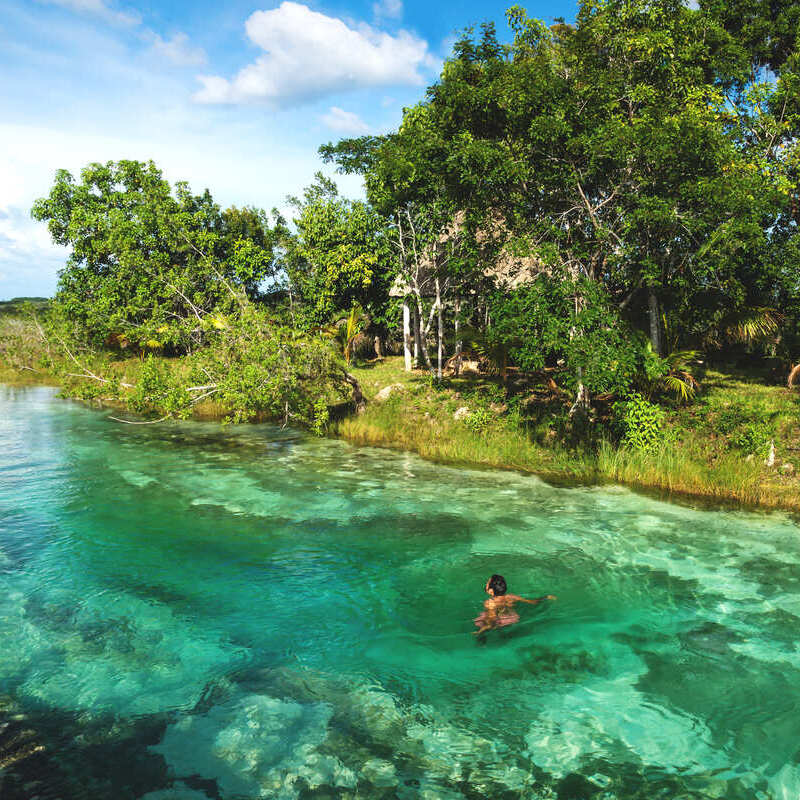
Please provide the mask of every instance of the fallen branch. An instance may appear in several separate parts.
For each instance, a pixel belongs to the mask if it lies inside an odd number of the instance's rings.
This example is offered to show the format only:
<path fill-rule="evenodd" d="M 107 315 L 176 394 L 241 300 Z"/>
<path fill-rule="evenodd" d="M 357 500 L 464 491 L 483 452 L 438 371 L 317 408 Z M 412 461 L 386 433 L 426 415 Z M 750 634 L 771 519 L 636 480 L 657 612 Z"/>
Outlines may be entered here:
<path fill-rule="evenodd" d="M 166 420 L 170 418 L 170 415 L 168 415 L 156 420 L 144 421 L 135 421 L 127 420 L 119 418 L 113 416 L 109 416 L 108 419 L 122 423 L 132 425 L 146 425 L 157 424 Z"/>
<path fill-rule="evenodd" d="M 95 380 L 105 384 L 110 384 L 112 381 L 96 375 L 87 369 L 85 372 L 80 374 L 72 373 L 66 373 L 67 377 L 72 377 Z M 119 385 L 124 388 L 128 388 L 132 389 L 136 386 L 125 382 L 120 382 Z"/>

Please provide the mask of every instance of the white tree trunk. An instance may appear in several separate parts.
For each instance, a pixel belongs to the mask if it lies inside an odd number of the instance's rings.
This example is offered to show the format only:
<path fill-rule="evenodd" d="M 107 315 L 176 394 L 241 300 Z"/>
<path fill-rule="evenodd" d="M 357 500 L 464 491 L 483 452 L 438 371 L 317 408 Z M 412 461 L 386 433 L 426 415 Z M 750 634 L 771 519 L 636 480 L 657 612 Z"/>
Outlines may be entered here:
<path fill-rule="evenodd" d="M 463 346 L 462 341 L 459 337 L 460 329 L 460 298 L 456 298 L 454 302 L 454 329 L 456 342 L 455 347 L 455 352 L 454 375 L 458 376 L 460 371 L 462 351 Z"/>
<path fill-rule="evenodd" d="M 416 304 L 413 309 L 413 337 L 414 341 L 413 354 L 413 363 L 414 367 L 419 366 L 420 362 L 421 341 L 420 324 L 421 326 L 420 316 Z"/>
<path fill-rule="evenodd" d="M 587 419 L 591 405 L 591 401 L 589 392 L 582 382 L 579 382 L 574 403 L 571 407 L 569 413 L 569 418 Z"/>
<path fill-rule="evenodd" d="M 411 371 L 412 367 L 412 338 L 410 322 L 411 318 L 411 314 L 408 299 L 404 297 L 403 306 L 403 337 L 404 353 L 405 371 Z"/>
<path fill-rule="evenodd" d="M 429 324 L 427 324 L 424 330 L 422 329 L 424 314 L 421 298 L 418 293 L 415 295 L 417 316 L 417 337 L 419 352 L 422 357 L 425 367 L 432 373 L 434 372 L 427 347 L 427 335 L 429 328 Z"/>
<path fill-rule="evenodd" d="M 436 282 L 436 293 L 438 332 L 437 364 L 437 380 L 442 381 L 442 365 L 444 345 L 443 340 L 444 333 L 443 314 L 439 279 L 437 277 Z"/>
<path fill-rule="evenodd" d="M 578 383 L 575 400 L 569 412 L 569 417 L 584 420 L 588 417 L 589 410 L 591 406 L 591 400 L 589 392 L 583 383 L 583 371 L 582 367 L 578 367 Z M 583 303 L 583 299 L 577 295 L 574 299 L 575 314 L 576 318 Z M 572 340 L 577 332 L 574 326 L 570 330 L 570 340 Z"/>

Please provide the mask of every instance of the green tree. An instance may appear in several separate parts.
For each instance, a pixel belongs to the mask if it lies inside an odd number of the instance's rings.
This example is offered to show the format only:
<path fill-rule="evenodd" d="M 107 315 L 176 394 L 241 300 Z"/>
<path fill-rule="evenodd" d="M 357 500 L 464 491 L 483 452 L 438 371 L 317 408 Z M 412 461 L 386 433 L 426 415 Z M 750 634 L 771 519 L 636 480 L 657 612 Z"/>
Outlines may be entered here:
<path fill-rule="evenodd" d="M 582 386 L 590 393 L 626 394 L 641 367 L 641 354 L 636 340 L 601 286 L 585 278 L 576 279 L 544 275 L 510 292 L 494 292 L 489 305 L 492 323 L 486 334 L 487 344 L 491 348 L 504 350 L 512 362 L 527 371 L 538 371 L 548 367 L 561 367 L 561 382 L 574 393 Z"/>
<path fill-rule="evenodd" d="M 388 312 L 388 294 L 396 269 L 389 242 L 387 221 L 366 202 L 343 199 L 333 182 L 318 173 L 315 183 L 306 190 L 303 199 L 291 199 L 297 210 L 295 221 L 296 235 L 287 238 L 285 261 L 291 283 L 306 305 L 309 324 L 322 325 L 339 312 L 348 311 L 356 304 L 364 307 L 372 320 L 379 323 L 385 320 Z"/>
<path fill-rule="evenodd" d="M 762 166 L 731 132 L 730 107 L 718 79 L 719 52 L 731 36 L 711 16 L 686 8 L 680 0 L 585 0 L 574 26 L 559 24 L 550 29 L 515 7 L 508 12 L 515 39 L 511 46 L 500 45 L 491 26 L 463 36 L 424 102 L 406 111 L 399 131 L 381 140 L 355 140 L 322 150 L 345 168 L 365 168 L 367 187 L 374 204 L 442 196 L 469 215 L 472 231 L 491 230 L 498 216 L 508 237 L 526 237 L 546 266 L 602 284 L 613 301 L 642 327 L 649 327 L 655 351 L 664 352 L 662 318 L 709 299 L 712 286 L 717 310 L 747 302 L 737 272 L 745 257 L 766 247 L 771 223 L 784 200 L 778 175 Z"/>
<path fill-rule="evenodd" d="M 210 311 L 227 313 L 237 306 L 238 298 L 257 298 L 259 284 L 273 269 L 272 240 L 264 217 L 253 209 L 220 211 L 208 191 L 194 196 L 184 182 L 172 188 L 152 162 L 124 161 L 87 165 L 77 182 L 69 172 L 60 169 L 49 195 L 35 202 L 31 216 L 46 223 L 55 242 L 71 247 L 71 254 L 60 276 L 55 306 L 95 344 L 112 341 L 147 347 L 164 347 L 183 350 L 199 344 L 214 321 L 206 318 Z"/>

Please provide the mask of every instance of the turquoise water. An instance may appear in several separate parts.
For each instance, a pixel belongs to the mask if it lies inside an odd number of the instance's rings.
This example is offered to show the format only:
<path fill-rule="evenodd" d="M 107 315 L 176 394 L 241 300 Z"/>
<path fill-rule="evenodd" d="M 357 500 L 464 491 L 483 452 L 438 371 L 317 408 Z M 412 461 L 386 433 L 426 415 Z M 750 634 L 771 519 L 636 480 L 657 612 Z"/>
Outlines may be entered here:
<path fill-rule="evenodd" d="M 746 798 L 796 800 L 800 795 L 800 528 L 786 516 L 698 510 L 666 504 L 617 488 L 555 489 L 530 476 L 435 466 L 411 455 L 356 447 L 265 426 L 226 427 L 193 423 L 130 427 L 55 396 L 53 390 L 0 388 L 0 796 L 174 799 L 282 798 L 599 798 Z M 487 576 L 504 573 L 513 592 L 535 596 L 553 592 L 557 603 L 521 609 L 522 622 L 477 641 L 471 634 Z M 35 747 L 29 756 L 20 743 L 22 732 Z"/>

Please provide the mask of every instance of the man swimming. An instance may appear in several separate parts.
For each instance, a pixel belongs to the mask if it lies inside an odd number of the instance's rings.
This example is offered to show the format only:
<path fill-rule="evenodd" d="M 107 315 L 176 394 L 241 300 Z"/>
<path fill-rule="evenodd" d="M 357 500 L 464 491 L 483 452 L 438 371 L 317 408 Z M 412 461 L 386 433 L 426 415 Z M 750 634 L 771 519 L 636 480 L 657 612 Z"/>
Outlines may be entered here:
<path fill-rule="evenodd" d="M 473 635 L 478 635 L 490 629 L 511 625 L 519 621 L 519 616 L 513 609 L 515 602 L 521 602 L 534 605 L 546 600 L 556 600 L 555 595 L 548 595 L 534 599 L 529 599 L 516 595 L 507 593 L 507 585 L 503 576 L 495 574 L 490 577 L 485 586 L 485 592 L 491 596 L 484 601 L 484 610 L 474 621 L 478 629 Z"/>

